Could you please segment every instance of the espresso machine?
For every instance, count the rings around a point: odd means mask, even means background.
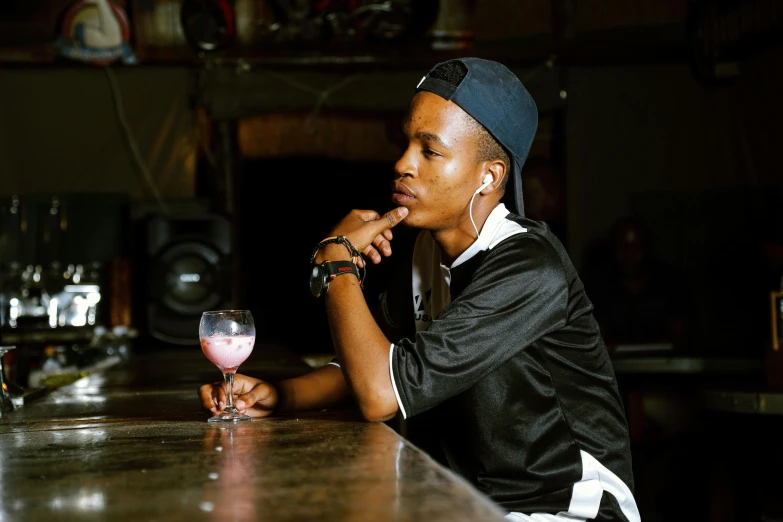
[[[5,388],[15,384],[17,391],[60,386],[85,375],[94,364],[105,365],[107,359],[122,360],[128,358],[133,330],[130,324],[120,324],[112,320],[110,309],[111,268],[115,258],[110,255],[98,255],[100,247],[121,236],[122,230],[108,230],[106,240],[95,232],[108,221],[89,217],[91,197],[66,195],[9,196],[0,198],[0,346],[16,346],[5,355]]]
[[[20,328],[45,329],[49,328],[94,326],[99,316],[99,307],[101,300],[101,263],[91,263],[86,267],[80,264],[61,267],[59,263],[53,263],[45,268],[41,265],[28,265],[23,268],[17,264],[13,264],[6,270],[3,278],[5,283],[0,291],[0,307],[2,311],[0,318],[0,327],[12,329]]]

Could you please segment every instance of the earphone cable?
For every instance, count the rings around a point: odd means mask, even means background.
[[[478,192],[478,191],[473,194],[469,206],[469,213],[470,219],[475,231],[476,235],[477,240],[479,236],[479,232],[473,218],[472,213],[472,205],[475,197]]]

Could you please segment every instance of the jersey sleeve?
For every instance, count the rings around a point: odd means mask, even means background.
[[[486,375],[541,337],[565,325],[568,296],[568,280],[561,260],[553,246],[538,236],[522,234],[503,241],[489,252],[461,294],[446,307],[427,330],[419,332],[412,338],[404,338],[392,344],[390,356],[390,372],[400,408],[405,418],[422,412],[470,388]]]

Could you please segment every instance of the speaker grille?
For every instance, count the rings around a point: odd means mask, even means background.
[[[169,343],[193,345],[198,344],[198,324],[203,311],[231,308],[230,227],[229,221],[221,216],[213,215],[198,217],[172,217],[156,216],[147,222],[145,228],[146,236],[145,240],[147,261],[145,281],[146,290],[145,309],[147,333],[155,338]]]

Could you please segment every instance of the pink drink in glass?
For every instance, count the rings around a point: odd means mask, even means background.
[[[202,350],[206,357],[224,373],[236,373],[238,368],[250,355],[254,346],[255,336],[243,335],[237,335],[233,336],[213,336],[200,339]]]

